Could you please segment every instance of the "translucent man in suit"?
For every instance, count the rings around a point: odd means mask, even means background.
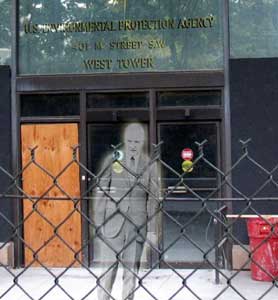
[[[155,237],[155,218],[151,218],[157,209],[158,197],[157,172],[154,164],[151,164],[150,160],[147,155],[143,153],[145,138],[144,128],[139,124],[135,123],[127,126],[124,132],[124,142],[123,157],[116,169],[110,160],[103,165],[106,170],[99,180],[99,196],[95,198],[94,215],[95,224],[101,228],[100,232],[100,260],[103,267],[103,271],[100,276],[98,283],[101,287],[98,287],[98,300],[109,300],[115,280],[119,264],[123,265],[123,288],[122,299],[126,299],[130,300],[134,299],[134,291],[136,287],[136,276],[139,270],[144,243],[146,238],[147,232],[151,232],[148,236]],[[136,181],[136,176],[140,175],[139,181]],[[148,216],[150,219],[147,223]]]

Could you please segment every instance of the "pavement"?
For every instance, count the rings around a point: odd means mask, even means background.
[[[135,293],[135,300],[151,300],[155,299],[162,300],[210,300],[214,299],[225,300],[254,300],[258,299],[269,300],[274,300],[278,299],[278,282],[274,284],[270,282],[260,282],[252,280],[250,276],[250,271],[242,271],[238,273],[225,270],[220,277],[220,284],[215,283],[215,270],[186,270],[156,269],[154,270],[141,270],[138,276],[143,277],[142,286],[138,287]],[[97,300],[96,285],[96,278],[100,273],[100,269],[90,269],[90,271],[83,268],[61,269],[49,269],[49,271],[42,268],[16,269],[9,269],[9,272],[0,266],[0,300],[21,300],[30,299],[53,300],[65,300],[70,299],[79,300],[84,299],[93,300]],[[112,293],[114,299],[121,300],[122,286],[122,270],[119,270]],[[18,280],[19,287],[13,284],[14,277],[19,275]],[[55,285],[55,276],[60,276],[58,280]],[[230,277],[230,286],[227,282]]]

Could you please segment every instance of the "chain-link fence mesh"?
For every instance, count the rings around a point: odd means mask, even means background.
[[[278,181],[276,177],[278,165],[269,170],[253,158],[248,152],[248,142],[242,142],[242,153],[230,169],[225,172],[206,158],[206,142],[198,143],[199,153],[192,163],[188,160],[178,171],[161,158],[160,153],[163,143],[154,146],[150,156],[141,156],[139,161],[126,161],[120,146],[114,148],[108,158],[103,162],[101,170],[96,174],[80,163],[78,156],[79,147],[73,148],[72,158],[57,174],[52,174],[36,156],[37,148],[30,149],[30,159],[18,174],[14,175],[0,167],[0,172],[9,180],[9,186],[0,193],[0,201],[11,202],[17,214],[11,218],[4,209],[0,213],[1,225],[6,238],[1,242],[0,299],[125,299],[202,299],[278,299],[277,280],[278,272],[277,193]],[[86,187],[78,193],[72,191],[64,177],[72,168],[86,179]],[[214,175],[209,178],[192,178],[195,169],[200,165],[210,169]],[[35,175],[32,182],[24,182],[24,175],[30,171],[43,173],[46,182],[37,182]],[[5,255],[8,251],[17,260],[17,268],[9,265],[10,259],[5,260]],[[231,181],[239,174],[246,174],[243,182]],[[209,187],[204,186],[204,182],[211,181]],[[250,239],[246,236],[248,223]]]

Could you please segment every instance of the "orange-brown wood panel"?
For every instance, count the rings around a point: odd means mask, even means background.
[[[74,267],[79,265],[74,259],[74,254],[81,249],[81,215],[76,211],[74,211],[74,203],[70,200],[55,200],[55,198],[66,197],[80,197],[79,167],[74,163],[69,165],[73,158],[72,147],[78,144],[78,124],[30,124],[21,126],[22,162],[22,167],[26,168],[23,173],[23,190],[28,195],[42,198],[35,202],[27,199],[23,199],[24,232],[25,250],[25,265],[40,266],[40,261],[44,266],[55,267],[63,267],[68,266],[74,262]],[[35,152],[35,163],[28,165],[31,159],[30,149],[36,146],[38,147]],[[53,178],[47,172],[57,178],[57,182],[55,186]],[[34,261],[34,253],[37,253],[38,261]],[[42,199],[45,197],[50,198],[50,200]]]

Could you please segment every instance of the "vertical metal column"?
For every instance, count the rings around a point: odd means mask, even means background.
[[[149,93],[149,118],[150,122],[149,126],[150,145],[155,144],[157,143],[156,124],[156,91],[152,89],[151,89]]]
[[[223,140],[222,142],[224,151],[223,152],[223,170],[225,174],[230,170],[232,164],[231,157],[231,130],[230,95],[230,43],[229,20],[229,0],[223,0],[221,2],[223,29],[223,46],[224,50],[223,54],[224,72],[224,113]],[[224,263],[221,250],[217,245],[215,256],[217,269],[224,268]],[[228,269],[231,269],[232,259],[231,252],[232,254],[232,245],[226,244],[224,250],[226,254],[227,260],[227,265]],[[226,184],[223,190],[224,198],[230,198],[232,193],[230,189]],[[216,235],[217,241],[223,234],[223,228],[219,228],[219,226],[216,226]],[[216,283],[218,284],[220,281],[220,275],[218,270],[216,270]],[[226,203],[226,212],[231,210],[231,203]],[[217,203],[217,211],[222,207],[222,203]],[[226,180],[231,181],[231,176],[228,176]]]
[[[149,127],[150,147],[151,152],[153,149],[153,144],[157,144],[157,113],[156,94],[156,90],[152,89],[151,89],[149,93]],[[157,263],[159,259],[159,255],[158,254],[155,250],[151,249],[150,250],[150,258],[149,256],[150,267],[152,267]],[[157,232],[157,235],[159,236],[162,234],[159,232]]]
[[[16,85],[16,79],[18,71],[18,48],[19,26],[18,22],[19,8],[19,0],[12,0],[12,24],[11,28],[12,38],[12,54],[11,77],[11,112],[12,144],[12,170],[13,174],[17,173],[19,169],[19,144],[20,133],[19,108],[19,104],[17,100]],[[22,263],[23,253],[22,243],[21,243],[19,238],[15,237],[14,241],[14,245],[15,267],[20,267],[21,263]],[[18,198],[14,200],[14,222],[15,226],[18,226],[19,220],[22,213],[22,200]],[[22,236],[23,227],[16,229],[17,236]],[[16,196],[18,193],[18,191],[15,187],[14,192]],[[17,184],[21,184],[18,181]]]
[[[224,162],[223,169],[225,173],[230,169],[232,165],[231,154],[231,122],[230,99],[230,41],[229,18],[229,0],[223,0],[223,27],[224,49],[224,110],[224,147],[225,151],[224,156]],[[232,245],[227,245],[226,250],[227,259],[227,263],[228,269],[232,269]],[[224,196],[227,198],[231,198],[232,192],[230,188],[225,184]],[[227,209],[230,213],[232,209],[232,202],[227,203]],[[228,175],[227,180],[231,182],[232,178]]]
[[[79,140],[80,146],[79,150],[80,156],[80,162],[85,166],[87,166],[87,137],[86,139],[87,133],[87,125],[86,102],[86,92],[82,91],[79,95],[80,95],[80,112],[79,135]],[[82,250],[82,261],[88,268],[90,263],[90,255],[89,253],[90,245],[88,245],[89,239],[90,241],[89,226],[88,221],[82,216],[82,247],[84,247]],[[86,193],[88,176],[81,167],[80,172],[81,184],[80,188],[81,200],[81,210],[84,215],[89,216],[89,204],[87,200],[82,199],[84,195],[89,196]]]

